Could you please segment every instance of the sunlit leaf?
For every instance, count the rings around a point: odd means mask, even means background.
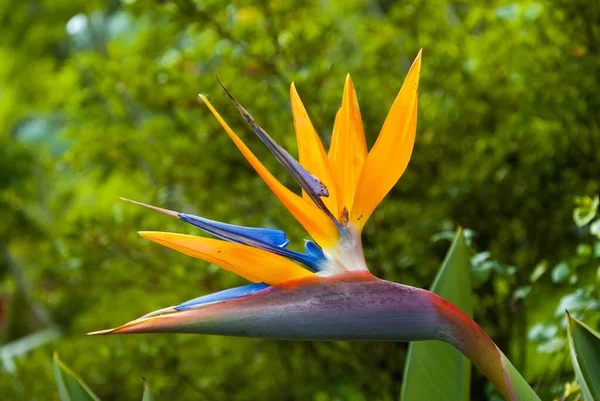
[[[590,228],[590,233],[595,236],[599,238],[600,238],[600,219],[598,219],[591,223]]]
[[[600,199],[597,195],[593,198],[587,197],[577,197],[576,200],[577,207],[573,210],[573,219],[576,224],[580,227],[585,225],[592,221],[596,215],[597,210],[600,203]]]
[[[555,283],[562,283],[566,281],[569,277],[571,275],[571,271],[569,267],[566,262],[562,262],[557,265],[556,265],[552,271],[551,275],[552,277],[552,281]]]

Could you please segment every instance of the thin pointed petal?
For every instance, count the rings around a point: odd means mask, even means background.
[[[239,244],[226,242],[214,239],[173,233],[159,232],[139,232],[141,236],[148,239],[193,257],[207,261],[256,283],[262,282],[272,285],[313,275],[313,273],[290,261],[280,256],[272,254],[266,251]]]
[[[332,131],[332,136],[330,145],[329,149],[328,158],[330,163],[332,175],[333,180],[334,180],[337,192],[337,208],[338,212],[337,216],[338,220],[343,222],[343,212],[345,209],[343,202],[342,195],[340,187],[340,180],[338,177],[335,165],[334,155],[337,153],[333,150],[338,146],[339,135],[341,123],[341,109],[337,110],[335,119],[334,124]]]
[[[329,197],[322,200],[334,216],[339,216],[337,193],[337,186],[332,174],[330,163],[318,134],[313,126],[306,110],[301,100],[293,83],[290,88],[290,97],[298,146],[299,158],[300,164],[317,177],[324,183],[329,190]],[[309,195],[303,190],[303,198],[310,199]]]
[[[260,248],[268,247],[269,249],[274,247],[281,248],[285,248],[289,242],[285,233],[281,230],[260,228],[240,226],[214,221],[190,214],[180,213],[179,218],[183,221],[193,225],[207,232],[223,239]]]
[[[219,222],[188,214],[176,212],[124,198],[121,199],[162,213],[177,218],[221,239],[262,249],[303,263],[315,271],[319,271],[326,260],[325,256],[320,257],[312,254],[305,254],[286,249],[289,242],[285,233],[281,230],[249,227],[233,225]]]
[[[353,83],[349,74],[346,80],[342,101],[342,105],[336,123],[329,154],[335,176],[338,181],[339,196],[341,196],[343,205],[346,209],[351,210],[357,185],[367,152],[363,125],[359,107]]]
[[[336,111],[336,114],[332,131],[332,135],[328,154],[328,158],[332,167],[332,172],[336,173],[335,172],[334,164],[335,162],[334,157],[336,154],[336,150],[338,146],[340,126],[341,116],[341,108]],[[335,173],[334,176],[335,178]]]
[[[361,229],[376,207],[396,183],[406,169],[412,152],[415,139],[417,115],[417,95],[421,64],[421,52],[419,52],[390,111],[377,140],[367,157],[359,181],[350,218],[351,222]]]
[[[275,254],[295,260],[304,264],[316,271],[321,270],[321,267],[326,260],[325,256],[319,257],[316,255],[300,253],[286,248],[289,242],[285,233],[280,230],[239,226],[219,222],[188,214],[180,213],[179,218],[183,221],[189,223],[202,230],[223,239],[265,250]]]
[[[121,197],[121,199],[140,206],[148,208],[179,219],[218,237],[230,241],[261,248],[261,245],[265,245],[284,248],[288,245],[289,241],[284,231],[274,229],[270,229],[240,226],[220,222],[189,214],[177,212],[162,208],[146,204]]]
[[[119,199],[129,202],[133,204],[147,208],[167,215],[172,217],[179,218],[179,213],[177,212],[162,208],[143,203],[126,198],[122,197],[119,197]]]
[[[158,310],[149,313],[139,318],[140,319],[157,316],[163,315],[165,314],[177,312],[175,305],[170,307],[162,308]]]
[[[256,283],[225,290],[215,293],[199,297],[183,303],[173,308],[178,311],[192,309],[206,306],[206,305],[251,295],[263,290],[269,288],[269,285],[262,283]]]
[[[332,246],[336,243],[339,237],[338,227],[336,225],[327,214],[312,203],[303,199],[284,186],[271,174],[227,124],[205,96],[199,95],[217,119],[244,156],[273,192],[318,244],[324,247]]]
[[[333,219],[335,220],[321,199],[321,197],[329,197],[329,191],[326,185],[316,176],[309,172],[282,147],[276,143],[266,131],[256,124],[253,118],[229,92],[219,80],[219,83],[228,96],[259,138],[267,147],[276,158],[286,169],[307,194],[316,205]]]
[[[305,242],[305,246],[304,246],[306,254],[312,255],[318,258],[325,258],[323,251],[315,242],[309,240]]]
[[[195,226],[204,231],[226,240],[256,247],[262,247],[259,245],[265,245],[284,248],[288,245],[289,241],[284,231],[272,229],[249,227],[234,225],[220,222],[189,214],[177,212],[146,204],[121,197],[121,199],[140,206],[148,208],[179,219]]]

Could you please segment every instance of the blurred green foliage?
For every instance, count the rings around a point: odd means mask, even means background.
[[[217,74],[259,123],[294,154],[296,145],[287,94],[293,80],[325,142],[329,139],[347,71],[353,75],[369,141],[371,145],[418,49],[424,48],[416,147],[407,172],[368,223],[364,235],[365,254],[373,272],[380,277],[428,288],[450,243],[441,239],[458,225],[471,228],[475,318],[547,400],[560,395],[573,376],[564,339],[564,307],[598,328],[599,224],[593,217],[579,228],[571,219],[575,197],[600,193],[600,56],[600,2],[587,0],[460,2],[419,0],[259,2],[112,0],[1,0],[0,19],[0,297],[1,359],[0,394],[9,401],[58,399],[52,375],[51,353],[55,348],[104,400],[139,399],[139,377],[147,376],[160,400],[396,400],[399,392],[407,345],[384,343],[294,343],[206,336],[158,335],[88,338],[82,333],[117,325],[159,308],[242,283],[240,278],[138,238],[136,229],[196,233],[185,224],[117,200],[121,196],[230,223],[284,228],[297,246],[306,236],[240,155],[206,108],[197,101],[197,92],[205,93],[278,178],[291,186],[292,181],[250,132],[215,82]],[[496,399],[485,380],[475,372],[473,400]],[[59,328],[60,338],[37,348],[31,336]],[[582,209],[575,220],[581,224],[588,218]]]

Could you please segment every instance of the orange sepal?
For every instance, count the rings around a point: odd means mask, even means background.
[[[253,282],[261,282],[271,285],[275,285],[315,274],[292,262],[285,258],[263,250],[240,244],[227,242],[215,239],[174,233],[160,232],[140,232],[140,236],[193,257],[207,261],[236,274]]]
[[[357,188],[349,221],[361,230],[376,207],[396,183],[406,169],[413,149],[416,131],[417,113],[417,97],[421,63],[421,53],[420,51],[409,71],[400,91],[391,108],[376,142],[366,158]]]
[[[333,178],[330,163],[321,141],[298,94],[293,83],[290,88],[290,98],[297,140],[300,164],[308,171],[320,179],[328,189],[329,193],[328,197],[322,199],[329,210],[336,217],[339,215],[337,195],[337,185]],[[310,201],[310,197],[303,191],[303,198]]]
[[[339,233],[335,224],[326,213],[321,210],[310,201],[306,200],[292,192],[275,178],[236,134],[232,130],[204,95],[199,95],[206,104],[244,156],[273,192],[296,219],[306,230],[317,243],[325,248],[333,245],[338,241]]]

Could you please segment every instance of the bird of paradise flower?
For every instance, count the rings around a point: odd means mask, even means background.
[[[302,188],[301,197],[283,185],[272,175],[228,125],[204,95],[200,96],[244,156],[273,192],[315,241],[306,241],[304,253],[287,249],[288,241],[284,232],[279,230],[236,226],[130,201],[182,220],[220,239],[161,232],[139,232],[143,237],[186,254],[212,263],[248,279],[252,284],[222,291],[153,312],[119,327],[89,334],[166,333],[193,333],[300,340],[378,340],[401,341],[442,340],[456,347],[481,369],[506,399],[517,400],[519,388],[534,399],[538,399],[520,377],[512,375],[514,368],[485,332],[459,309],[429,291],[379,279],[369,272],[362,250],[361,233],[373,211],[404,173],[412,152],[416,134],[418,86],[421,66],[421,52],[419,52],[371,150],[367,150],[360,110],[351,78],[346,79],[341,106],[336,115],[330,149],[326,152],[293,83],[290,94],[299,153],[299,162],[274,141],[224,87],[225,91],[255,133]]]

